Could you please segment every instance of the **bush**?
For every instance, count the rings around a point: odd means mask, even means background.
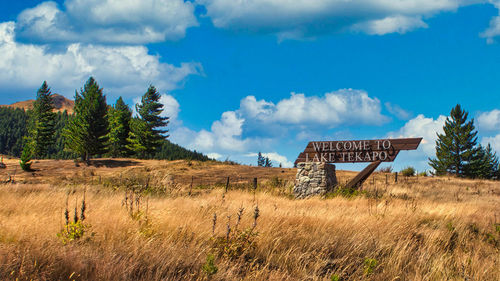
[[[214,255],[209,254],[207,256],[205,264],[202,266],[202,270],[209,276],[211,276],[218,272],[218,268],[215,264],[215,259]]]
[[[57,232],[57,237],[59,237],[63,243],[63,244],[67,244],[73,241],[75,241],[81,239],[87,231],[87,230],[89,226],[84,224],[81,220],[76,222],[69,222],[58,234]]]
[[[32,155],[32,147],[30,143],[26,143],[23,149],[20,160],[20,164],[21,168],[25,171],[31,171],[31,167],[32,161],[31,163]]]
[[[382,167],[378,169],[379,172],[384,173],[392,173],[393,169],[392,170],[392,166],[385,166],[387,167]]]
[[[406,168],[400,171],[402,172],[400,173],[404,176],[410,177],[408,176],[414,176],[416,172],[416,170],[412,167],[410,166]]]

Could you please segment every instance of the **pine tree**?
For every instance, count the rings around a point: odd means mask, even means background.
[[[270,157],[265,157],[264,160],[265,160],[264,163],[264,167],[272,167],[272,163],[270,159],[268,158]]]
[[[32,162],[31,161],[33,153],[33,141],[29,138],[25,138],[25,142],[23,148],[20,159],[20,165],[23,171],[31,171],[31,166]]]
[[[491,179],[496,178],[498,174],[499,164],[499,160],[496,154],[492,149],[490,143],[485,147],[479,145],[477,152],[474,156],[474,158],[469,166],[469,170],[467,174],[469,177],[476,178]]]
[[[131,123],[131,128],[129,140],[130,143],[129,148],[135,152],[141,157],[152,157],[157,150],[162,144],[163,140],[169,137],[165,134],[169,131],[162,128],[167,126],[169,117],[160,116],[163,111],[163,105],[159,101],[161,96],[157,91],[155,87],[150,85],[146,93],[142,96],[141,103],[136,105],[136,111],[138,112],[139,118],[134,118]]]
[[[88,161],[93,155],[106,153],[106,147],[108,128],[106,98],[101,89],[93,77],[90,77],[85,84],[83,89],[75,93],[75,98],[74,117],[69,123],[67,127],[64,131],[66,142],[66,148],[78,154],[83,161]]]
[[[477,141],[477,131],[475,131],[474,120],[467,121],[468,117],[468,113],[457,104],[450,112],[450,117],[447,118],[443,127],[444,134],[437,134],[438,138],[436,141],[436,159],[429,159],[429,165],[435,170],[436,174],[441,175],[448,173],[460,176],[471,176],[473,171],[471,162],[474,160],[475,156],[478,152],[476,145]]]
[[[128,139],[127,141],[130,131],[130,124],[132,117],[132,113],[129,107],[123,101],[122,97],[119,97],[115,104],[115,106],[110,108],[108,114],[109,125],[108,144],[108,153],[113,157],[128,157],[131,153],[127,146],[129,144]]]
[[[29,113],[30,117],[29,125],[28,129],[29,133],[28,140],[31,146],[32,156],[36,158],[41,158],[45,156],[49,147],[54,143],[55,123],[55,119],[56,115],[53,111],[54,107],[50,89],[45,80],[39,90],[38,88],[36,99],[33,104],[33,110]]]
[[[257,166],[262,167],[265,165],[265,158],[263,157],[261,152],[258,152]]]

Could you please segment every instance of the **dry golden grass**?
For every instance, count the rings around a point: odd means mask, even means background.
[[[254,177],[252,168],[213,163],[149,161],[139,161],[142,166],[130,167],[95,169],[94,175],[101,175],[101,181],[83,181],[86,177],[81,175],[71,182],[69,174],[40,176],[18,175],[17,183],[0,185],[0,280],[277,280],[332,280],[337,277],[341,280],[500,280],[500,186],[498,182],[439,178],[414,178],[385,186],[385,175],[378,175],[374,185],[369,180],[362,194],[349,198],[340,196],[295,200],[290,197],[293,169],[261,169],[269,180],[263,179],[255,193],[248,186],[235,184],[226,194],[223,187],[203,186],[194,187],[189,197],[189,181],[176,184],[164,179],[162,173],[191,175],[212,172],[229,175],[237,171]],[[64,226],[63,212],[68,197],[71,217],[76,200],[79,205],[86,189],[88,231],[82,239],[63,244],[56,235]],[[141,199],[141,215],[133,217],[123,204],[125,193],[124,186],[152,191]],[[218,271],[211,276],[203,266],[211,254]],[[249,229],[256,235],[245,240],[240,232]],[[238,209],[244,209],[241,223],[236,227]],[[254,212],[257,205],[260,214],[254,229]],[[117,172],[126,171],[121,185],[118,180]],[[214,213],[217,217],[214,234],[212,230]],[[339,172],[345,179],[353,173]],[[278,181],[278,177],[288,177],[289,181]],[[231,230],[226,242],[228,223]]]

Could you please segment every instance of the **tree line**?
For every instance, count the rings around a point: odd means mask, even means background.
[[[51,90],[46,82],[38,89],[32,110],[27,110],[7,108],[0,108],[0,153],[21,157],[20,162],[22,168],[27,170],[31,168],[32,159],[54,158],[61,159],[79,158],[83,161],[88,161],[93,157],[131,157],[147,159],[189,159],[207,161],[208,157],[196,151],[191,151],[168,141],[168,130],[165,129],[169,122],[169,117],[162,116],[163,106],[159,101],[160,95],[155,87],[151,85],[136,106],[137,116],[133,116],[130,108],[120,96],[113,106],[109,106],[106,102],[106,97],[94,78],[90,77],[80,91],[75,93],[74,113],[69,115],[66,111],[55,113]]]

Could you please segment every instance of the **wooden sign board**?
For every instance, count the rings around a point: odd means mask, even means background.
[[[416,150],[422,139],[423,138],[403,138],[399,139],[360,140],[344,141],[313,141],[308,144],[304,152],[300,153],[295,163],[304,162],[346,163],[375,162],[379,161],[384,162],[393,162],[400,150]]]
[[[382,162],[393,162],[401,150],[416,150],[423,138],[401,138],[399,139],[358,140],[336,141],[315,141],[309,142],[304,152],[300,153],[294,164],[302,162],[345,163],[355,163],[370,162],[371,164],[362,171],[352,180],[347,185],[348,188],[355,187],[361,185]]]

